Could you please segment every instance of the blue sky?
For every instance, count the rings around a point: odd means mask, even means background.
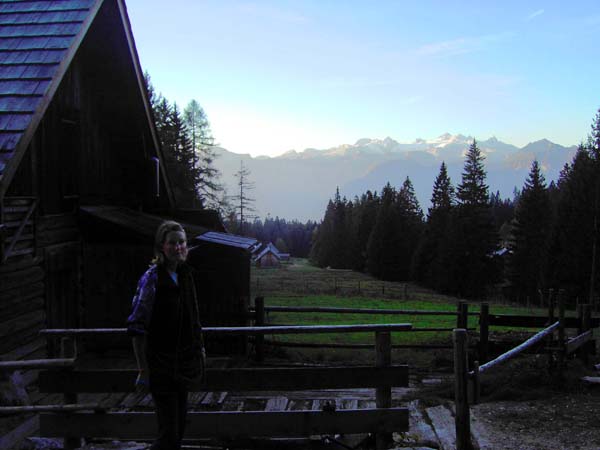
[[[142,67],[149,72],[156,89],[182,106],[194,98],[205,108],[217,142],[232,152],[274,156],[291,149],[324,148],[354,142],[360,138],[392,138],[401,142],[411,142],[418,138],[432,138],[445,133],[472,135],[482,140],[492,136],[520,147],[543,137],[563,145],[575,145],[587,136],[600,101],[600,1],[543,2],[513,1],[278,1],[126,0]]]

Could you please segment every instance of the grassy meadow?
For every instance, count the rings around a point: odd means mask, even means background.
[[[304,306],[439,311],[456,311],[458,298],[445,296],[409,283],[382,282],[364,274],[346,270],[328,270],[310,266],[305,259],[293,259],[292,263],[271,269],[252,267],[252,298],[262,295],[265,299],[265,306]],[[452,328],[456,326],[456,316],[391,315],[347,313],[304,313],[268,312],[267,323],[281,325],[327,325],[393,323],[411,323],[414,328]],[[267,337],[280,342],[339,344],[374,344],[374,333],[340,333],[334,334],[289,335]],[[435,331],[431,332],[392,332],[392,343],[398,345],[431,344],[451,344],[451,331]],[[365,358],[364,351],[372,355],[371,350],[343,349],[294,349],[290,352],[304,356],[318,355],[316,359]],[[526,308],[490,302],[490,312],[498,314],[520,314],[547,315],[546,308]],[[478,328],[478,316],[470,316],[468,327]],[[479,302],[469,302],[469,312],[479,312]],[[490,332],[510,330],[505,327],[492,327]],[[441,350],[447,354],[451,350]]]

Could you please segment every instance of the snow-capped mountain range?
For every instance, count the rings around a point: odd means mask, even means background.
[[[345,144],[323,150],[311,148],[299,152],[291,150],[277,157],[252,157],[247,154],[237,154],[218,147],[216,166],[222,173],[222,179],[229,193],[235,192],[235,172],[239,170],[241,160],[251,172],[250,178],[256,185],[251,197],[256,199],[256,208],[259,216],[264,217],[268,214],[288,219],[318,220],[322,218],[328,200],[339,186],[341,194],[349,198],[362,194],[368,189],[379,191],[388,180],[392,185],[400,186],[406,177],[410,177],[422,207],[426,213],[434,180],[438,172],[441,162],[445,161],[454,186],[459,183],[464,161],[464,155],[474,137],[447,133],[433,139],[417,139],[412,143],[400,143],[388,137],[384,139],[360,139],[354,144]],[[485,164],[491,193],[499,190],[503,197],[511,197],[515,187],[521,189],[534,157],[539,161],[547,181],[555,180],[564,164],[571,161],[577,146],[564,147],[544,139],[529,144],[521,148],[500,141],[493,137],[476,143],[486,157]]]

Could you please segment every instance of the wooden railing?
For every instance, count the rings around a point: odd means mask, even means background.
[[[455,417],[457,450],[471,450],[470,433],[469,384],[472,389],[472,402],[476,404],[480,401],[480,395],[481,377],[505,363],[537,345],[549,341],[547,348],[550,368],[560,375],[564,369],[567,355],[577,351],[580,358],[587,362],[589,355],[593,350],[590,341],[594,338],[593,327],[599,327],[598,319],[591,318],[591,305],[580,305],[578,318],[565,318],[565,308],[564,293],[560,291],[558,297],[558,320],[548,325],[554,318],[554,305],[550,302],[549,315],[546,319],[546,327],[519,345],[480,366],[478,361],[474,362],[473,369],[469,371],[468,364],[468,335],[466,329],[457,329],[453,331],[455,388],[455,405],[456,413]],[[539,326],[540,318],[532,317],[528,323],[524,317],[519,317],[517,321],[521,326],[531,328]],[[577,328],[578,335],[570,339],[566,337],[566,328]],[[505,319],[497,321],[506,326]],[[553,342],[553,336],[556,332],[558,338]]]
[[[376,388],[376,408],[328,411],[193,412],[189,414],[188,439],[214,438],[228,440],[251,437],[290,437],[333,434],[376,433],[379,448],[387,448],[393,431],[408,431],[408,409],[391,407],[391,387],[396,386],[408,386],[408,366],[391,364],[390,332],[409,331],[412,327],[409,323],[394,324],[313,326],[246,327],[204,328],[204,333],[209,336],[286,334],[368,332],[375,333],[376,366],[250,368],[230,369],[207,369],[205,382],[193,386],[192,391],[223,390],[247,391],[280,390]],[[152,439],[155,434],[155,419],[152,414],[140,412],[108,412],[98,404],[78,403],[78,394],[125,392],[133,392],[137,372],[133,370],[80,370],[71,364],[68,357],[56,360],[28,364],[42,368],[46,365],[53,369],[40,371],[39,384],[40,392],[63,393],[65,404],[21,408],[20,412],[40,412],[40,432],[43,437],[65,437],[65,448],[77,448],[80,443],[79,436],[106,437],[125,439]],[[121,335],[126,333],[126,329],[48,329],[40,332],[49,339],[60,338],[62,342],[62,356],[76,357],[76,340],[102,335]],[[0,413],[19,413],[19,407],[12,407],[11,411],[0,408]],[[15,369],[17,365],[5,364],[4,370]]]

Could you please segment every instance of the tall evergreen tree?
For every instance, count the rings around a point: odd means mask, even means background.
[[[522,191],[513,222],[512,233],[513,238],[510,247],[511,252],[509,260],[508,277],[512,284],[515,295],[520,299],[535,298],[539,289],[546,287],[544,272],[547,259],[548,244],[551,214],[551,207],[544,177],[540,169],[538,161],[534,160]]]
[[[367,256],[366,265],[368,272],[377,277],[386,280],[398,280],[402,255],[401,250],[401,237],[400,232],[398,210],[396,206],[396,191],[388,182],[382,190],[380,205],[378,209],[376,220],[367,244]]]
[[[492,254],[496,247],[496,240],[490,211],[488,189],[484,164],[484,158],[474,139],[467,152],[461,182],[458,186],[457,191],[458,204],[456,225],[454,229],[454,237],[457,248],[457,266],[458,273],[456,289],[457,293],[469,297],[475,297],[482,296],[485,292],[486,285],[494,279],[493,268],[491,261]]]
[[[431,200],[431,206],[428,211],[427,223],[415,257],[412,271],[413,278],[430,287],[443,291],[449,290],[449,282],[453,277],[451,273],[454,266],[450,262],[451,257],[449,241],[449,233],[451,222],[451,215],[456,202],[454,188],[448,175],[446,164],[442,162],[439,172],[434,182]]]
[[[398,222],[400,239],[398,240],[399,247],[397,251],[401,256],[398,262],[398,272],[396,276],[398,280],[409,280],[411,277],[411,267],[415,251],[420,240],[423,229],[423,214],[416,196],[411,180],[407,177],[397,195],[396,208],[398,212]]]
[[[219,195],[223,188],[219,182],[220,173],[214,164],[217,155],[214,150],[214,140],[208,119],[204,110],[196,100],[191,100],[184,110],[184,122],[187,128],[189,138],[194,152],[193,165],[194,170],[193,174],[199,202],[203,205],[215,208],[219,208],[221,199]]]

